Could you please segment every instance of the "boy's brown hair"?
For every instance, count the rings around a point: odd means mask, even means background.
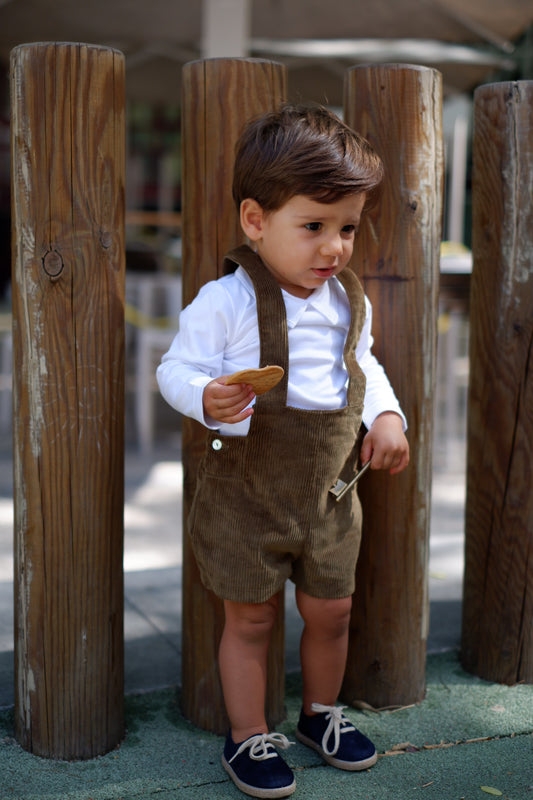
[[[238,209],[244,199],[251,198],[257,201],[264,211],[276,211],[295,195],[305,195],[316,201],[326,203],[334,202],[350,194],[367,193],[366,208],[374,202],[383,178],[383,163],[369,143],[326,108],[319,106],[296,106],[286,104],[276,111],[266,113],[250,121],[245,127],[237,143],[233,183],[233,197]]]

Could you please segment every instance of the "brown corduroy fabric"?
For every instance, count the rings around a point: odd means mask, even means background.
[[[356,276],[348,269],[339,275],[351,304],[351,323],[344,349],[345,362],[350,376],[346,407],[336,410],[303,410],[287,406],[288,358],[288,338],[286,312],[280,287],[257,255],[243,245],[228,255],[226,263],[241,264],[252,279],[256,293],[261,346],[260,365],[278,364],[286,370],[282,382],[265,394],[257,397],[248,435],[244,437],[227,437],[211,431],[199,472],[196,492],[188,522],[193,547],[204,584],[221,598],[238,602],[265,602],[282,588],[287,578],[291,578],[300,589],[314,597],[336,599],[352,594],[355,587],[355,569],[361,536],[361,509],[355,488],[338,503],[328,491],[339,476],[348,481],[354,475],[358,459],[357,441],[363,406],[365,378],[355,358],[355,348],[365,320],[364,292]]]

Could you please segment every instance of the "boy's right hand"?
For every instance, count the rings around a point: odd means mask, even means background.
[[[255,395],[251,386],[247,384],[241,384],[225,385],[225,378],[230,376],[223,376],[213,380],[205,386],[203,394],[203,401],[204,415],[218,422],[229,424],[241,422],[253,414],[253,407],[248,407]]]

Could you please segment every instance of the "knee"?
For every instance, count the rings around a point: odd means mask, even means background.
[[[278,609],[278,602],[274,598],[264,603],[254,604],[225,603],[225,626],[241,639],[249,641],[260,641],[270,636],[276,620]]]
[[[324,601],[324,607],[322,621],[333,636],[342,636],[348,631],[350,622],[352,602],[351,597],[334,600],[328,600]]]
[[[311,606],[304,604],[300,606],[300,612],[307,628],[314,631],[318,634],[333,638],[344,636],[348,632],[351,616],[352,598],[350,597],[332,600],[325,599],[323,600],[315,599]]]

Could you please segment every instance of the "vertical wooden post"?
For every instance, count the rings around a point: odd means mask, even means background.
[[[427,571],[431,476],[433,393],[435,378],[436,331],[443,169],[441,75],[433,69],[401,65],[360,66],[348,71],[345,83],[345,112],[347,122],[371,141],[384,160],[386,175],[382,198],[376,208],[365,217],[353,264],[374,307],[374,352],[385,368],[408,420],[411,463],[403,474],[369,473],[361,483],[360,494],[363,507],[363,537],[352,616],[349,656],[343,691],[345,701],[364,700],[377,707],[420,701],[425,692],[425,661],[428,620]]]
[[[462,635],[462,662],[467,669],[488,680],[510,684],[533,681],[533,493],[531,489],[533,471],[531,453],[533,442],[533,371],[531,366],[533,333],[533,80],[486,85],[476,89],[473,164],[473,268],[471,297],[470,368],[468,431],[465,568]]]
[[[114,747],[123,737],[123,592],[124,352],[124,58],[119,52],[89,45],[49,43],[17,46],[11,55],[13,271],[15,555],[15,725],[18,742],[37,755],[69,760],[93,757]]]
[[[251,59],[208,59],[187,64],[183,71],[182,135],[183,147],[183,281],[184,303],[190,302],[204,283],[221,276],[223,258],[226,252],[244,241],[231,193],[235,142],[245,122],[251,117],[278,106],[286,97],[286,70],[282,65],[267,61]],[[228,725],[217,668],[218,645],[223,625],[223,604],[203,587],[190,545],[187,530],[187,520],[194,491],[198,465],[205,443],[205,428],[191,420],[183,419],[184,504],[182,705],[185,715],[198,726],[219,733],[226,733]],[[283,611],[282,607],[270,650],[267,715],[272,726],[284,717],[284,634]]]

